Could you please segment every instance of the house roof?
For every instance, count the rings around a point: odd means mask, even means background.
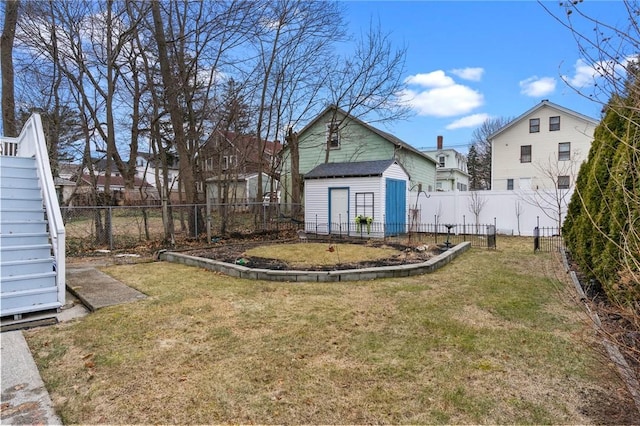
[[[124,179],[122,176],[110,175],[110,186],[116,188],[120,187],[124,187]],[[154,186],[142,179],[135,177],[134,180],[134,188],[154,188]],[[103,175],[97,175],[96,178],[96,186],[104,186],[107,178]],[[91,176],[87,174],[83,174],[81,178],[83,182],[87,184],[91,184],[92,180]]]
[[[547,100],[543,100],[532,108],[527,111],[508,123],[508,124],[499,129],[495,132],[487,137],[488,140],[492,140],[497,136],[515,125],[527,116],[539,109],[540,109],[546,106],[568,115],[571,115],[577,118],[591,123],[594,125],[598,125],[598,120],[585,115],[574,111],[551,102]]]
[[[317,166],[309,172],[305,174],[304,179],[336,178],[347,177],[364,177],[381,176],[393,163],[403,166],[394,159],[388,159],[382,160],[355,162],[329,163],[324,163]]]
[[[314,119],[300,130],[297,134],[301,135],[302,134],[314,125],[326,114],[331,110],[335,110],[340,114],[346,117],[376,134],[395,145],[395,146],[412,152],[434,163],[437,163],[434,159],[410,145],[393,135],[376,128],[360,119],[348,113],[342,109],[334,105],[329,105]]]

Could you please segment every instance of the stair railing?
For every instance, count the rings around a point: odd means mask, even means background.
[[[66,270],[65,257],[65,229],[49,161],[49,157],[40,114],[33,114],[24,125],[18,138],[2,138],[3,155],[22,157],[34,157],[36,161],[37,171],[41,185],[47,218],[49,231],[54,253],[56,272],[56,281],[58,292],[58,300],[65,301]]]

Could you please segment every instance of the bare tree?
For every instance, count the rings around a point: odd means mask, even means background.
[[[567,211],[567,207],[570,199],[575,182],[577,171],[577,163],[575,159],[578,153],[576,151],[569,160],[559,161],[557,155],[553,154],[548,157],[546,161],[537,162],[534,166],[540,174],[538,178],[542,187],[534,190],[527,190],[519,191],[518,195],[525,203],[537,207],[550,219],[554,221],[559,231],[562,226],[562,220]]]
[[[329,162],[331,142],[334,136],[345,124],[346,116],[340,116],[338,108],[350,116],[365,119],[371,123],[382,123],[407,117],[409,113],[409,107],[399,100],[398,95],[405,88],[403,76],[406,53],[406,47],[394,48],[388,34],[383,32],[379,23],[375,24],[371,21],[369,30],[360,37],[356,43],[355,52],[339,61],[342,66],[334,69],[329,80],[329,94],[330,104],[335,105],[334,115],[331,119],[326,143],[325,162]]]
[[[473,184],[472,190],[487,190],[491,189],[491,168],[492,152],[490,136],[508,124],[513,119],[500,117],[488,119],[478,128],[473,131],[470,147],[470,166],[469,171],[471,175],[470,179]]]
[[[479,233],[479,227],[480,225],[479,220],[480,214],[484,207],[487,201],[487,199],[483,197],[476,191],[471,191],[469,196],[468,205],[469,211],[474,215],[474,219],[476,228],[476,233]]]
[[[3,29],[0,41],[0,59],[2,78],[2,107],[3,129],[5,135],[12,137],[18,136],[18,131],[16,121],[14,83],[13,48],[18,16],[19,0],[6,0],[4,3],[4,20]]]
[[[515,213],[517,221],[517,229],[519,237],[521,235],[520,224],[520,219],[522,215],[524,212],[524,208],[522,204],[519,200],[515,200]]]

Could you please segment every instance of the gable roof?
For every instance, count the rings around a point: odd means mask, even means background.
[[[435,160],[417,149],[391,134],[383,131],[374,127],[360,119],[348,113],[335,105],[329,105],[314,119],[302,128],[298,133],[300,135],[316,124],[326,114],[332,110],[333,110],[354,122],[364,127],[370,131],[380,136],[397,147],[410,151],[436,164]]]
[[[317,166],[309,172],[305,174],[304,179],[336,178],[349,177],[369,177],[380,176],[394,163],[399,165],[406,172],[400,163],[394,159],[389,159],[385,160],[380,160],[356,162],[328,163],[324,163]]]
[[[580,113],[574,111],[551,102],[547,100],[543,100],[538,104],[533,107],[510,122],[487,137],[488,140],[492,140],[501,133],[512,127],[519,122],[525,117],[539,109],[540,109],[546,106],[554,109],[565,114],[573,116],[584,121],[589,122],[594,125],[597,126],[599,122],[595,119]]]

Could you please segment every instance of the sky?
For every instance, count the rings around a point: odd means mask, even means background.
[[[435,149],[437,135],[443,135],[444,146],[466,153],[474,130],[488,118],[516,118],[545,99],[599,121],[602,105],[578,94],[563,81],[563,77],[581,87],[584,93],[589,93],[593,80],[589,65],[582,60],[573,34],[563,26],[537,1],[365,1],[349,0],[344,2],[351,31],[357,33],[369,28],[370,22],[379,23],[383,31],[389,34],[394,46],[407,48],[404,80],[409,87],[405,95],[410,102],[412,113],[410,118],[387,125],[375,125],[419,149]],[[620,1],[585,0],[580,6],[583,12],[624,29],[628,17]],[[543,3],[551,12],[566,16],[559,0]],[[584,30],[593,32],[593,25],[589,24]]]

